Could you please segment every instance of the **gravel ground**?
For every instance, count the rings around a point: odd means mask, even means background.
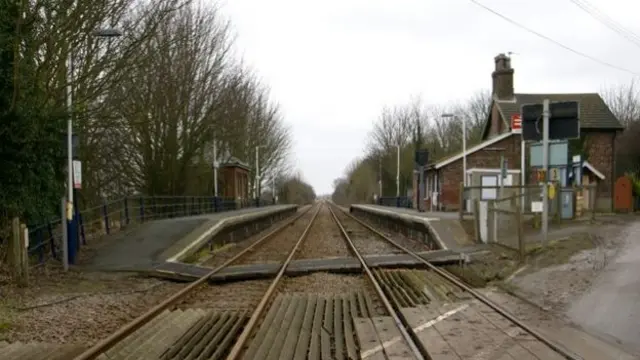
[[[202,262],[202,265],[214,268],[221,265],[226,261],[237,255],[239,253],[256,242],[279,226],[280,226],[291,219],[287,218],[276,223],[272,226],[264,230],[249,237],[249,238],[237,243],[228,244],[224,247],[215,250],[211,253],[209,258]],[[305,209],[299,209],[298,213],[305,211]],[[302,218],[298,221],[304,221]],[[266,240],[267,242],[272,240]],[[261,245],[260,247],[265,245]]]
[[[403,253],[403,252],[384,240],[374,234],[369,230],[346,215],[336,211],[336,215],[351,238],[356,248],[362,255],[385,254]]]
[[[0,281],[0,340],[17,341],[46,341],[60,343],[81,343],[90,344],[108,335],[182,287],[184,284],[167,283],[159,280],[144,278],[122,273],[92,273],[72,271],[65,273],[56,266],[32,272],[30,287],[19,289]]]
[[[259,245],[239,260],[233,265],[246,264],[250,264],[279,263],[284,261],[301,235],[316,211],[316,208],[312,209],[292,224],[286,229],[277,234],[272,238]]]
[[[588,289],[607,263],[617,252],[621,245],[623,226],[619,225],[609,225],[607,226],[594,226],[592,230],[583,236],[596,244],[593,248],[580,251],[559,264],[550,265],[543,260],[538,263],[533,262],[520,274],[511,279],[509,283],[514,286],[531,301],[548,310],[558,313],[564,312],[574,299]]]
[[[400,245],[406,248],[411,251],[415,252],[419,252],[430,251],[427,245],[420,241],[409,238],[404,235],[400,233],[392,232],[387,229],[379,227],[373,224],[369,223],[372,227],[379,231]],[[356,222],[352,220],[348,219],[346,221],[350,222],[355,224]],[[397,250],[394,246],[393,248],[395,252],[402,252],[401,250]],[[341,219],[346,218],[348,216],[342,215]],[[367,231],[364,227],[360,226],[362,228]]]
[[[333,220],[329,208],[325,204],[320,211],[306,238],[301,245],[296,255],[296,259],[309,259],[339,257],[347,257],[351,256],[349,249],[346,242],[343,238],[339,229]]]
[[[195,290],[183,301],[177,306],[181,308],[195,308],[225,310],[253,310],[258,304],[272,280],[253,280],[223,284],[211,285],[205,285]]]

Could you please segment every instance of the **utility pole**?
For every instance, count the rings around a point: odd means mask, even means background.
[[[255,151],[255,166],[256,168],[255,173],[256,171],[255,178],[255,185],[254,189],[255,193],[255,198],[257,202],[259,198],[259,181],[260,177],[259,160],[259,146],[256,146]]]
[[[379,195],[380,198],[382,198],[382,163],[381,158],[379,158],[379,162],[378,177]]]
[[[544,176],[543,183],[543,209],[542,218],[543,246],[547,245],[548,235],[548,215],[549,211],[548,194],[548,178],[549,156],[549,129],[550,107],[550,103],[549,99],[543,99],[543,127],[542,150]]]
[[[218,198],[218,165],[219,167],[217,156],[217,142],[214,136],[213,143],[213,158],[214,178],[214,197]]]
[[[396,197],[399,198],[400,196],[400,145],[397,145],[397,162],[396,181]]]

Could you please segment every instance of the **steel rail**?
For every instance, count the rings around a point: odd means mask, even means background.
[[[417,260],[428,267],[430,269],[469,293],[478,300],[491,308],[498,313],[506,318],[517,326],[523,329],[540,341],[567,359],[572,360],[583,360],[583,358],[560,345],[548,339],[539,332],[518,319],[508,311],[485,296],[470,287],[450,273],[437,267],[421,257],[414,252],[404,247],[363,221],[351,214],[341,209],[340,210],[349,217],[365,227],[378,236]]]
[[[424,360],[423,352],[414,340],[407,330],[406,326],[400,318],[382,289],[382,288],[364,259],[347,233],[340,221],[337,217],[332,208],[328,206],[334,221],[339,228],[342,235],[345,239],[352,252],[357,258],[373,285],[385,308],[393,319],[402,336],[403,337],[413,353],[415,358],[419,360]]]
[[[221,271],[242,257],[250,251],[262,243],[280,232],[309,212],[312,206],[310,207],[262,237],[254,243],[220,265],[187,286],[183,288],[132,321],[126,324],[107,337],[74,358],[74,360],[92,360],[108,350],[116,344],[150,321],[173,304],[207,281],[212,276]]]
[[[238,358],[245,345],[258,322],[277,286],[279,282],[283,277],[287,268],[301,244],[305,239],[319,212],[323,205],[319,203],[318,207],[309,223],[302,234],[297,241],[284,262],[276,276],[273,280],[257,306],[251,316],[227,357],[226,360],[234,360]]]

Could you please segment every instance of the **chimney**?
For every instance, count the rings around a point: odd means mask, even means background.
[[[492,74],[493,84],[492,94],[495,99],[502,100],[509,100],[513,99],[514,95],[513,77],[514,71],[511,67],[511,58],[502,53],[495,57],[495,69]]]

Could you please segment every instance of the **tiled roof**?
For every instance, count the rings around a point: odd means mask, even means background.
[[[506,121],[510,121],[512,115],[520,113],[522,105],[537,103],[542,103],[544,99],[548,99],[552,102],[569,101],[579,101],[580,105],[579,109],[580,113],[580,125],[582,129],[622,130],[624,127],[610,110],[600,95],[596,93],[566,94],[527,94],[515,93],[515,101],[501,101],[499,100],[495,102],[499,107]]]

